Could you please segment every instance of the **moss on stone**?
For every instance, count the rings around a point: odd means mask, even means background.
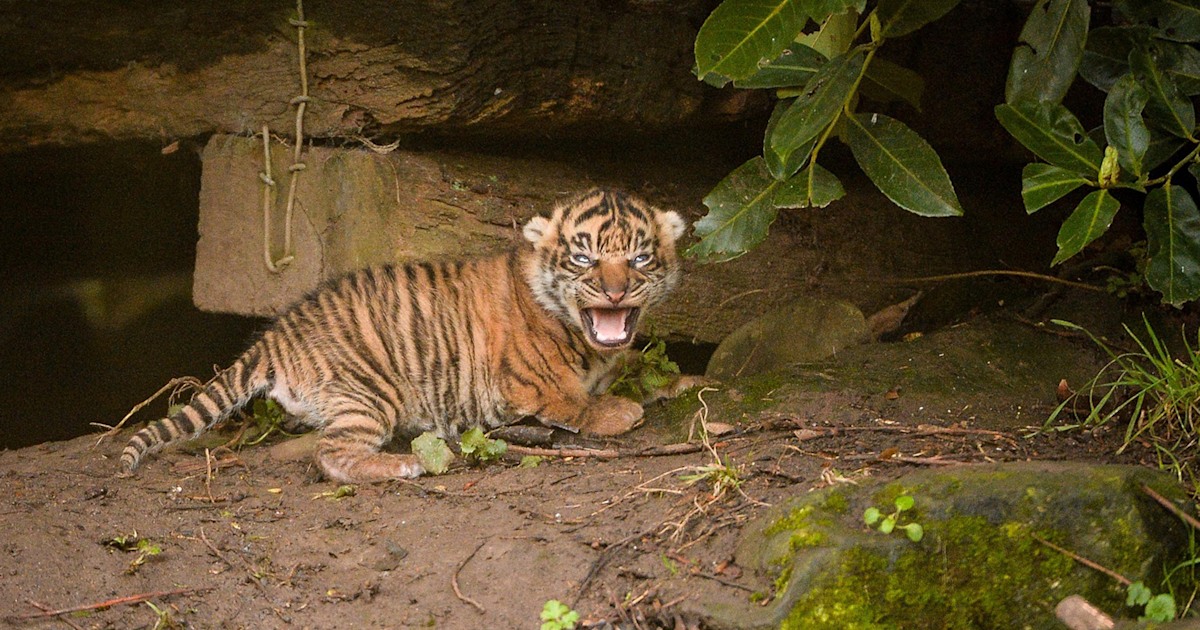
[[[859,547],[846,551],[836,573],[815,582],[813,587],[796,601],[782,628],[980,628],[1025,627],[1031,618],[1052,617],[1053,607],[1067,592],[1075,565],[1070,559],[1034,541],[1027,525],[1008,521],[997,528],[982,517],[960,516],[927,525],[928,536],[922,544],[906,544],[892,560],[893,547]]]

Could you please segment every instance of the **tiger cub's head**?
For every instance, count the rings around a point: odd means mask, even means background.
[[[562,321],[581,330],[589,343],[599,350],[624,348],[632,343],[638,322],[645,309],[661,302],[678,283],[681,273],[675,245],[687,227],[677,212],[657,210],[636,198],[620,192],[597,189],[556,208],[550,217],[535,216],[524,227],[524,237],[533,244],[534,255],[527,260],[525,270],[527,280],[539,304]]]

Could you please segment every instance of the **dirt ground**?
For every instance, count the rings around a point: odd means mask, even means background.
[[[148,628],[161,624],[201,628],[339,627],[536,628],[545,602],[556,598],[578,610],[583,628],[705,628],[704,605],[753,606],[752,595],[770,596],[773,577],[731,563],[741,528],[774,503],[824,485],[892,477],[920,467],[1034,459],[1136,462],[1146,456],[1135,449],[1114,457],[1119,431],[1024,436],[1021,427],[1040,424],[1052,408],[1059,370],[1087,373],[1099,359],[1085,341],[1062,338],[1002,317],[980,317],[909,343],[877,344],[845,351],[829,364],[792,371],[787,377],[725,384],[699,398],[695,392],[649,409],[646,426],[612,442],[559,445],[616,450],[615,457],[555,457],[531,468],[518,467],[516,457],[478,469],[459,465],[441,477],[357,486],[352,496],[335,497],[337,485],[321,480],[293,443],[211,453],[172,451],[152,459],[132,478],[116,478],[117,458],[129,432],[100,441],[98,435],[0,453],[0,618],[15,627]],[[714,462],[713,453],[694,443],[684,454],[645,454],[644,448],[681,442],[700,419],[733,429],[711,441],[714,449],[739,471],[740,487],[715,497],[708,482],[688,483],[687,476]],[[996,355],[997,338],[1016,345],[1014,358]],[[851,379],[849,372],[871,372],[872,377]],[[55,617],[47,611],[84,609]]]

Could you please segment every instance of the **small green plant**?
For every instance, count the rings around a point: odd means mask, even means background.
[[[610,393],[639,401],[645,400],[655,392],[667,387],[681,373],[678,365],[667,357],[665,341],[656,335],[652,335],[651,339],[638,355],[623,365],[619,375],[609,389]]]
[[[660,553],[660,561],[671,577],[677,576],[679,572],[679,568],[677,563],[665,553]]]
[[[1155,594],[1140,580],[1127,585],[1126,607],[1139,607],[1143,609],[1143,614],[1139,617],[1139,621],[1166,622],[1176,618],[1176,608],[1173,596],[1168,593]]]
[[[149,601],[143,602],[156,614],[156,620],[152,630],[157,630],[172,629],[180,627],[178,623],[173,619],[170,613],[170,609],[165,607],[161,609]]]
[[[131,575],[136,573],[141,566],[151,557],[162,553],[162,548],[148,539],[139,537],[136,531],[129,535],[116,536],[104,541],[104,545],[112,549],[129,553],[136,553],[135,557],[129,562],[126,573]]]
[[[475,427],[460,435],[460,449],[463,455],[471,462],[484,463],[500,459],[507,450],[507,443],[502,440],[489,438],[484,433],[479,427]]]
[[[708,482],[712,489],[711,493],[714,498],[719,498],[725,495],[728,491],[738,489],[742,482],[741,474],[738,468],[727,459],[723,460],[718,459],[714,456],[715,462],[707,465],[692,467],[693,472],[679,477],[689,486],[703,481]]]
[[[338,500],[356,495],[357,491],[355,485],[339,485],[336,489],[319,493],[313,496],[313,499],[324,498],[330,500]]]
[[[444,440],[431,432],[425,432],[411,442],[412,453],[418,457],[426,472],[433,475],[439,475],[446,472],[454,458],[454,454]]]
[[[1185,358],[1176,358],[1144,317],[1145,334],[1142,338],[1125,325],[1125,332],[1137,347],[1133,351],[1119,352],[1078,325],[1060,320],[1052,320],[1055,324],[1087,334],[1111,359],[1090,382],[1056,408],[1047,421],[1047,427],[1051,426],[1067,411],[1086,405],[1087,415],[1077,424],[1057,425],[1057,430],[1084,426],[1091,427],[1122,421],[1126,423],[1123,449],[1135,440],[1145,440],[1156,450],[1161,467],[1171,470],[1181,479],[1192,483],[1194,491],[1199,490],[1193,452],[1200,441],[1200,354],[1184,338]]]
[[[914,542],[919,542],[923,537],[923,527],[914,521],[903,525],[898,524],[903,512],[910,510],[914,507],[915,501],[911,495],[901,495],[896,498],[894,502],[895,511],[885,516],[877,507],[870,507],[865,510],[863,518],[866,525],[875,529],[884,534],[889,534],[896,528],[904,530],[907,537]]]
[[[239,440],[238,446],[253,446],[259,444],[272,435],[277,433],[285,435],[293,435],[282,428],[286,420],[286,413],[278,403],[271,399],[261,398],[254,401],[251,418],[255,430],[252,435],[245,436]]]
[[[540,625],[541,630],[573,630],[577,625],[579,618],[579,614],[568,606],[557,600],[550,600],[544,603],[540,618],[543,623]]]
[[[535,468],[540,465],[544,458],[544,457],[536,455],[526,455],[522,457],[518,466],[520,468]]]

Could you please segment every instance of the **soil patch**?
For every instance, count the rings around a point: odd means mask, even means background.
[[[742,528],[771,505],[827,485],[895,475],[920,467],[1037,459],[1133,463],[1151,458],[1137,446],[1116,457],[1120,430],[1023,435],[1022,426],[1040,424],[1052,408],[1058,378],[1099,366],[1088,342],[1053,336],[1001,316],[981,317],[906,344],[874,344],[845,351],[827,363],[735,382],[649,408],[647,426],[612,442],[565,442],[557,446],[617,448],[620,457],[549,458],[533,469],[516,466],[517,459],[481,468],[456,467],[444,476],[360,486],[339,499],[336,485],[320,480],[308,460],[273,457],[269,447],[204,453],[173,451],[148,461],[134,478],[116,478],[117,459],[128,433],[98,443],[97,435],[0,453],[0,576],[0,616],[21,627],[129,628],[154,626],[159,614],[147,603],[120,604],[120,598],[148,593],[157,610],[190,627],[356,627],[534,628],[546,600],[559,599],[579,611],[584,627],[706,627],[698,602],[741,606],[772,595],[772,576],[737,566],[732,558]],[[702,417],[732,426],[730,433],[712,437],[712,446],[737,472],[742,484],[715,497],[709,482],[687,480],[715,461],[709,449],[674,455],[637,455],[644,447],[684,441]],[[161,552],[120,551],[114,539],[146,539]],[[56,618],[26,618],[42,611],[115,603]]]

